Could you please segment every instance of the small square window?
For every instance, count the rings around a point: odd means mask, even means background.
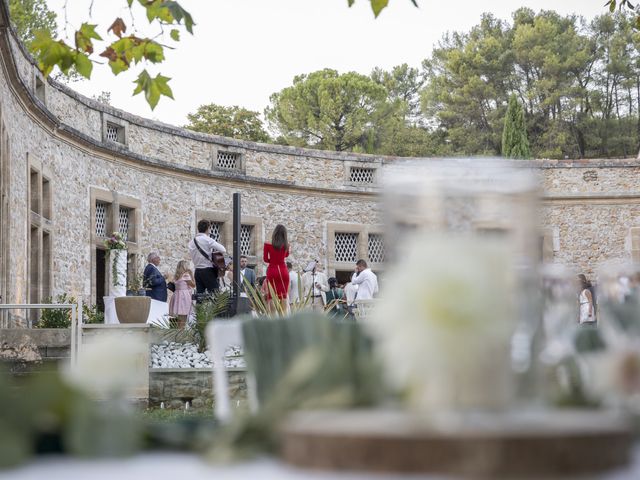
[[[241,225],[240,236],[240,251],[241,255],[249,256],[253,256],[253,247],[254,225]]]
[[[369,234],[368,239],[368,253],[369,261],[373,263],[379,263],[384,262],[385,258],[385,250],[383,238],[382,234]]]
[[[354,262],[357,260],[358,250],[358,233],[335,233],[335,262]]]
[[[110,141],[125,144],[125,130],[123,126],[107,121],[105,127],[105,138]]]
[[[43,80],[36,74],[35,79],[35,94],[36,96],[41,102],[45,103],[45,84]]]
[[[212,222],[214,221],[210,222],[211,225],[210,236],[213,240],[219,243],[222,243],[223,222]]]
[[[217,151],[217,167],[232,170],[240,170],[240,154],[238,153],[222,151]]]
[[[101,202],[96,202],[95,215],[96,237],[107,237],[107,203]]]
[[[362,184],[370,184],[374,183],[375,177],[375,169],[373,168],[351,167],[349,180],[353,183]]]

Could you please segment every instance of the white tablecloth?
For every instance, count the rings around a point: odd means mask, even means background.
[[[67,457],[41,457],[17,469],[0,471],[0,480],[71,480],[75,479],[108,480],[138,480],[145,479],[162,480],[199,479],[241,480],[389,480],[395,479],[452,480],[456,478],[436,475],[375,474],[364,472],[339,472],[306,470],[292,467],[276,459],[268,458],[227,465],[210,465],[194,454],[164,453],[143,454],[132,458],[104,460],[84,460]],[[585,477],[569,477],[573,480],[582,479],[597,480],[640,480],[640,448],[636,447],[632,464],[629,468],[604,474]]]
[[[151,299],[151,306],[148,318],[146,323],[151,323],[160,318],[168,314],[168,303]],[[110,296],[103,297],[105,309],[105,317],[104,324],[120,324],[116,315],[115,302],[116,297]]]

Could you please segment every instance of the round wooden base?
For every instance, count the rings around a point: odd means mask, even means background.
[[[480,477],[523,477],[594,473],[628,464],[632,439],[628,421],[614,414],[594,411],[555,411],[442,415],[429,417],[407,412],[376,410],[358,410],[354,411],[325,411],[297,412],[290,417],[283,427],[283,456],[285,461],[298,466],[325,469],[436,473]]]

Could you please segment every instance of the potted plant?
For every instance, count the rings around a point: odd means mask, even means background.
[[[128,281],[126,295],[129,296],[146,296],[146,290],[143,285],[144,275],[139,273],[134,273],[136,274],[131,275]]]

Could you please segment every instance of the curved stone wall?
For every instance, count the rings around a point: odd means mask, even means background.
[[[85,98],[63,85],[43,78],[9,26],[6,2],[0,2],[0,48],[0,225],[0,301],[20,303],[42,298],[46,294],[71,293],[95,301],[102,278],[99,270],[101,238],[97,225],[101,207],[112,221],[105,229],[116,230],[121,208],[130,213],[130,252],[143,256],[150,250],[159,250],[167,272],[187,255],[186,246],[200,217],[223,222],[223,239],[228,247],[232,192],[243,193],[243,221],[253,230],[251,260],[260,266],[261,245],[278,222],[289,227],[293,260],[299,268],[312,258],[320,258],[329,272],[352,269],[351,261],[337,262],[333,251],[336,232],[357,232],[357,255],[367,257],[367,238],[382,231],[375,191],[381,169],[395,158],[322,151],[262,144],[200,134],[138,117]],[[640,163],[635,160],[560,161],[538,160],[521,163],[523,167],[537,169],[546,198],[542,210],[545,259],[569,264],[590,274],[608,258],[634,258],[640,250],[635,228],[640,226]]]

